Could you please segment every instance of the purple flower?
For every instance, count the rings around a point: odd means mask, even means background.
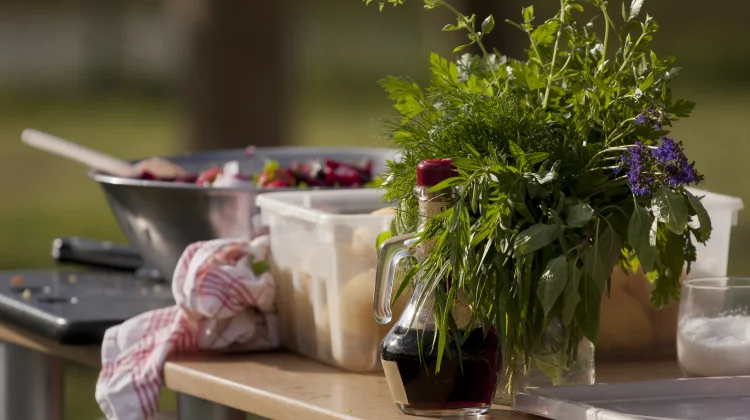
[[[694,163],[689,163],[684,151],[682,142],[676,142],[672,139],[668,137],[662,137],[661,143],[652,153],[659,165],[664,178],[664,183],[673,188],[690,184],[698,184],[703,180],[703,176],[696,171],[694,167]]]
[[[662,123],[664,118],[662,108],[656,109],[652,107],[643,110],[635,119],[635,124],[644,126],[647,125],[651,126],[655,131],[661,131],[663,127]]]
[[[681,156],[684,156],[681,145],[674,142],[675,141],[668,137],[662,137],[662,142],[660,146],[653,150],[652,154],[659,162],[663,163],[667,163],[671,161],[679,160]]]
[[[659,146],[655,148],[646,146],[640,141],[636,143],[620,156],[620,164],[615,170],[615,175],[619,175],[627,167],[627,180],[633,194],[639,196],[651,194],[655,185],[663,184],[671,188],[676,188],[691,184],[698,184],[705,178],[695,170],[694,163],[689,163],[681,142],[676,142],[671,138],[663,137]],[[657,180],[661,182],[655,184]]]
[[[651,155],[649,149],[642,141],[637,141],[634,146],[628,149],[621,157],[621,166],[628,166],[627,176],[631,191],[636,195],[640,196],[649,194],[651,191],[651,185],[655,179],[649,175]]]

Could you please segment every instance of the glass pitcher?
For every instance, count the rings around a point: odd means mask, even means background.
[[[381,360],[392,397],[399,408],[406,414],[429,416],[455,416],[481,414],[490,408],[496,387],[499,369],[498,338],[494,329],[488,331],[478,328],[468,333],[460,348],[460,357],[456,341],[451,339],[448,351],[443,354],[440,371],[436,372],[437,350],[433,345],[436,332],[432,308],[434,296],[429,297],[420,309],[418,299],[422,287],[417,276],[403,292],[412,291],[412,297],[404,311],[381,345]],[[426,243],[416,246],[415,234],[411,233],[387,240],[380,248],[378,261],[373,309],[376,320],[383,324],[390,322],[391,318],[390,300],[396,274],[407,259],[421,260],[429,250],[430,244]],[[417,172],[417,187],[415,191],[419,199],[421,229],[426,219],[435,216],[451,205],[456,194],[452,188],[431,192],[430,188],[445,179],[455,176],[455,171],[449,159],[435,159],[420,163]],[[461,335],[471,319],[471,308],[460,300],[451,312]]]

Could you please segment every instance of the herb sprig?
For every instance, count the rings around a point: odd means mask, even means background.
[[[533,5],[522,9],[522,21],[510,23],[528,36],[527,60],[513,60],[487,48],[482,39],[496,26],[492,15],[478,23],[475,15],[466,16],[445,0],[423,0],[427,9],[443,7],[454,13],[457,23],[444,26],[445,31],[465,30],[469,42],[454,49],[454,53],[476,43],[481,54],[466,53],[451,62],[433,53],[430,58],[432,79],[424,89],[407,77],[388,77],[381,82],[402,117],[391,125],[391,138],[404,159],[389,163],[389,176],[383,185],[387,199],[399,203],[398,226],[401,232],[416,230],[415,167],[424,158],[453,157],[459,175],[434,188],[459,187],[459,198],[454,206],[429,222],[417,237],[435,242],[434,250],[410,272],[422,281],[420,303],[433,293],[435,320],[441,350],[450,340],[462,341],[448,315],[460,291],[473,309],[472,327],[497,328],[507,366],[552,352],[561,353],[564,365],[572,362],[582,336],[595,343],[598,333],[600,304],[615,266],[633,272],[640,266],[654,285],[652,303],[658,307],[679,296],[679,278],[696,258],[693,239],[705,244],[711,233],[710,218],[698,199],[684,187],[702,180],[680,145],[667,136],[672,123],[691,114],[694,103],[673,98],[668,84],[679,71],[672,58],[662,58],[649,48],[659,26],[650,15],[641,19],[643,0],[623,4],[621,20],[612,18],[605,0],[562,0],[556,15],[537,25]],[[596,8],[605,24],[603,38],[596,33],[593,22],[578,22],[585,5]],[[404,0],[379,0],[379,6],[401,4]],[[448,287],[438,287],[449,274],[452,279]]]

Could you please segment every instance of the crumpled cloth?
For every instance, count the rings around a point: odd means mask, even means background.
[[[185,250],[179,261],[173,277],[172,290],[176,302],[175,306],[144,313],[106,331],[102,347],[102,367],[96,387],[96,399],[108,420],[144,420],[152,418],[159,410],[158,403],[164,363],[170,354],[200,350],[245,351],[268,350],[279,346],[278,320],[274,312],[275,291],[273,278],[268,271],[256,277],[247,262],[265,261],[269,245],[267,235],[251,241],[223,239],[194,243]]]

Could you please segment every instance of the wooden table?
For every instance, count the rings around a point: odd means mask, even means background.
[[[393,403],[384,377],[381,373],[365,374],[347,373],[290,353],[267,353],[250,355],[215,357],[204,355],[184,355],[173,359],[166,364],[164,373],[167,387],[175,391],[192,395],[244,411],[279,420],[326,420],[335,419],[348,420],[361,419],[376,420],[417,418],[402,414]],[[599,382],[610,382],[675,378],[681,376],[676,361],[658,361],[660,362],[606,364],[597,368],[597,378]],[[514,412],[506,407],[496,407],[488,415],[480,417],[486,419],[529,420],[537,417]]]
[[[279,420],[355,420],[416,419],[400,412],[392,402],[384,376],[380,373],[363,374],[347,373],[291,353],[279,352],[224,356],[202,354],[180,355],[173,358],[164,366],[165,386],[178,393],[178,418],[183,419],[244,419],[244,412]],[[0,341],[22,347],[26,352],[42,354],[76,361],[95,368],[100,366],[99,348],[63,346],[9,326],[0,324]],[[612,382],[676,378],[681,375],[675,360],[653,362],[600,364],[597,368],[597,381]],[[537,417],[514,412],[505,407],[496,407],[488,414],[479,418],[495,420],[531,420]]]

